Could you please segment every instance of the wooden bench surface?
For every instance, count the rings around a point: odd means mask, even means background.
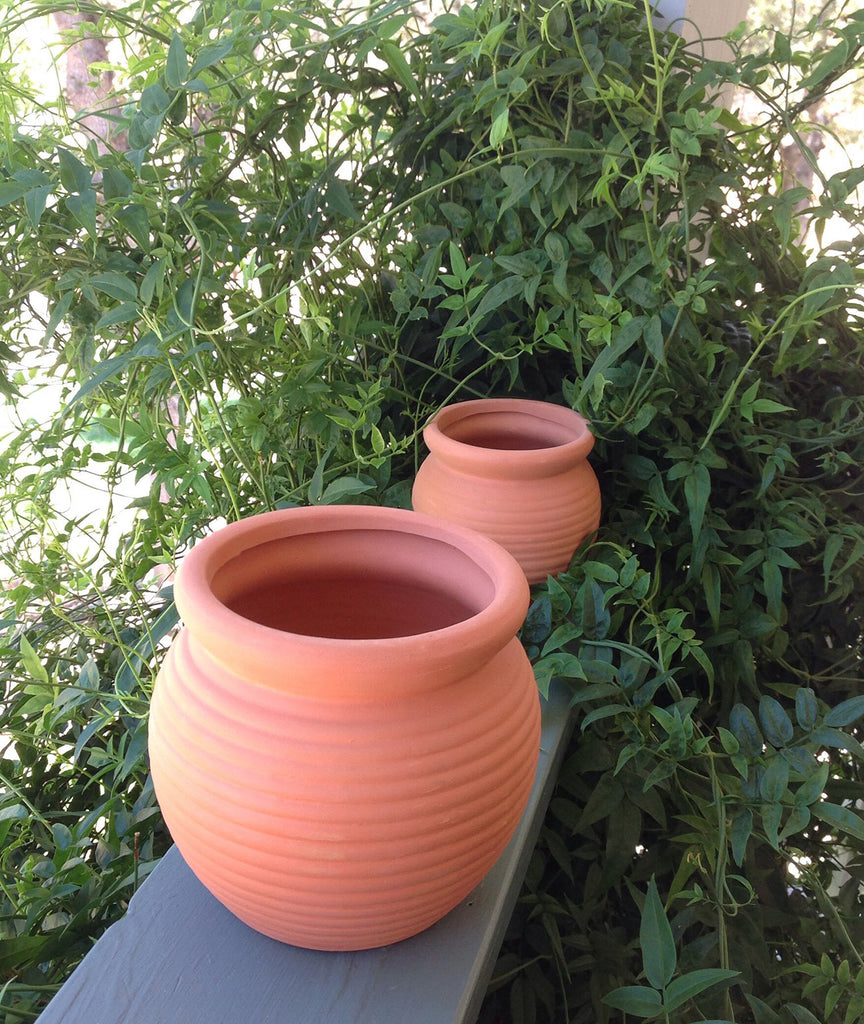
[[[476,1018],[555,783],[569,731],[568,693],[557,688],[544,703],[540,761],[531,797],[516,834],[490,873],[465,901],[438,923],[417,936],[381,949],[349,953],[311,951],[285,945],[252,931],[218,903],[192,874],[175,847],[167,854],[133,898],[126,916],[107,930],[39,1018],[39,1024],[469,1024]]]

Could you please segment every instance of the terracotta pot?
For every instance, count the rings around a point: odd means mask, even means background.
[[[532,786],[539,749],[539,702],[531,666],[515,635],[528,609],[528,588],[518,565],[503,549],[473,532],[405,510],[354,506],[294,509],[254,516],[215,532],[183,559],[174,592],[184,625],[165,659],[153,695],[149,741],[154,786],[167,824],[188,865],[217,899],[252,927],[279,940],[315,949],[360,949],[391,943],[425,929],[461,901],[491,868],[515,829]]]
[[[569,408],[543,402],[515,399],[484,399],[443,407],[423,431],[430,453],[417,474],[412,497],[414,510],[437,516],[474,529],[497,541],[517,558],[531,584],[566,570],[579,543],[597,530],[600,519],[600,488],[586,457],[595,443],[586,420]]]

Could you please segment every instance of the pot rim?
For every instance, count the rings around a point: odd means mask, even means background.
[[[440,686],[468,674],[511,641],[523,622],[531,599],[527,582],[515,558],[495,542],[470,529],[433,517],[398,508],[357,505],[299,507],[252,515],[232,523],[201,539],[182,559],[175,582],[175,601],[187,631],[215,661],[247,680],[316,697],[379,697],[389,684],[381,678],[393,679],[394,694],[429,688],[430,681]],[[215,576],[229,561],[256,547],[273,541],[306,535],[359,530],[391,534],[387,543],[397,543],[399,534],[422,536],[452,547],[468,558],[491,581],[492,599],[475,614],[450,625],[427,632],[392,637],[360,639],[312,636],[266,626],[231,610],[211,589]],[[322,665],[326,661],[331,678],[322,684]],[[274,664],[285,668],[274,673]]]
[[[512,398],[490,398],[472,400],[443,406],[424,427],[423,435],[429,451],[455,466],[482,476],[489,475],[489,470],[528,476],[534,475],[539,470],[545,474],[564,471],[587,457],[596,442],[587,419],[569,407],[536,400]],[[549,422],[572,433],[572,438],[560,444],[528,449],[501,449],[478,446],[451,437],[447,431],[475,415],[501,413]]]

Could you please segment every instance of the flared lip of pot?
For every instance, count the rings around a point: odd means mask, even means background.
[[[184,557],[177,572],[174,596],[185,629],[222,666],[248,682],[319,699],[375,699],[438,688],[472,673],[512,640],[523,623],[531,599],[528,584],[515,558],[495,542],[470,529],[409,510],[373,506],[339,505],[295,508],[253,515],[225,526],[197,543]],[[211,585],[220,569],[243,552],[279,539],[340,530],[367,530],[388,532],[390,543],[398,543],[398,534],[418,534],[456,548],[492,581],[492,599],[475,614],[446,627],[419,634],[383,638],[353,639],[310,636],[265,626],[230,609],[215,594]]]
[[[429,422],[422,432],[429,451],[454,468],[482,477],[502,476],[528,478],[550,475],[566,471],[587,457],[594,445],[595,440],[587,420],[570,408],[552,403],[527,399],[503,398],[473,400],[444,406]],[[551,446],[528,449],[499,449],[473,445],[449,436],[448,431],[476,415],[506,413],[553,424],[572,435],[570,440]]]

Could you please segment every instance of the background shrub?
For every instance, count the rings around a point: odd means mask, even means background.
[[[567,403],[592,420],[605,509],[600,534],[560,579],[538,587],[523,634],[543,691],[557,678],[571,685],[578,726],[482,1020],[713,1018],[762,1021],[857,1020],[864,1005],[861,947],[860,689],[862,629],[862,405],[860,167],[817,176],[817,192],[784,187],[779,144],[861,58],[864,18],[856,11],[823,25],[831,50],[790,34],[730,65],[701,61],[629,3],[479,3],[424,23],[395,2],[352,11],[253,3],[204,5],[182,25],[172,4],[149,4],[146,16],[92,7],[99,34],[125,55],[115,74],[114,136],[90,142],[56,111],[39,110],[7,61],[0,161],[2,331],[13,407],[37,356],[60,383],[62,409],[45,423],[22,425],[2,456],[3,557],[9,578],[0,664],[5,690],[3,731],[14,743],[0,765],[1,958],[9,1020],[31,1018],[167,847],[146,768],[146,715],[153,672],[176,620],[166,570],[192,541],[224,519],[304,502],[406,502],[424,420],[444,401],[506,392]],[[109,489],[107,525],[58,513],[59,487],[94,475]],[[724,81],[757,95],[768,113],[755,125],[714,103]],[[121,531],[108,528],[132,479],[138,494]],[[11,30],[49,9],[38,2],[6,16]],[[844,242],[820,244],[829,218],[847,223]]]

